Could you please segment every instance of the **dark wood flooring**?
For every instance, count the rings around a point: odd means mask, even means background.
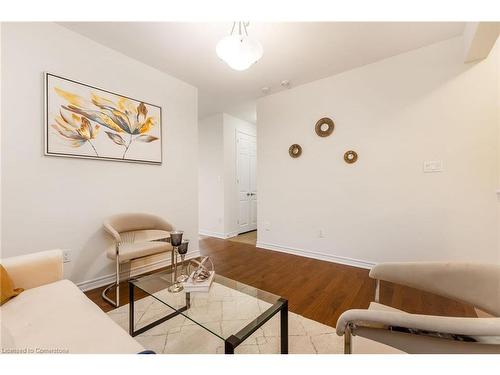
[[[349,309],[358,308],[366,308],[373,299],[376,282],[368,277],[369,270],[257,248],[252,245],[213,238],[203,238],[200,242],[200,250],[203,255],[209,255],[214,262],[217,273],[230,278],[284,297],[288,299],[290,311],[334,327],[341,313]],[[474,309],[470,306],[414,289],[385,282],[381,283],[380,302],[413,313],[452,316],[476,316]],[[103,301],[100,295],[103,287],[85,293],[106,312],[114,308]],[[120,292],[122,305],[128,303],[128,290],[125,282]],[[144,297],[139,292],[135,298]]]

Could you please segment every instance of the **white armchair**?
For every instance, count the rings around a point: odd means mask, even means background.
[[[359,309],[348,310],[341,315],[337,323],[337,334],[344,337],[344,350],[346,354],[357,352],[351,336],[358,336],[381,343],[408,353],[500,353],[500,265],[440,262],[412,262],[410,263],[386,263],[375,266],[370,273],[370,277],[377,280],[375,299],[367,310]],[[460,318],[411,314],[382,305],[378,303],[381,280],[419,289],[473,305],[491,316],[487,318]]]
[[[104,230],[114,239],[114,246],[107,249],[107,256],[115,262],[116,275],[115,282],[109,285],[102,291],[102,298],[117,308],[120,302],[119,291],[120,293],[120,266],[125,263],[129,263],[134,260],[142,258],[146,258],[157,254],[170,252],[173,258],[173,249],[169,242],[165,241],[170,238],[170,233],[173,229],[172,225],[161,218],[150,214],[140,213],[125,213],[112,216],[106,219],[103,224]],[[111,299],[107,294],[113,288],[115,288],[115,300]]]

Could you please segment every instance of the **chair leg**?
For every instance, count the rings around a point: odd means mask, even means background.
[[[350,324],[348,324],[344,332],[344,354],[352,354],[352,337]]]
[[[117,254],[116,259],[116,294],[115,292],[116,300],[116,308],[117,306],[118,308],[120,299],[119,300],[120,290],[120,285],[119,287],[120,279],[120,268],[119,257]]]
[[[109,285],[103,290],[102,294],[102,298],[115,307],[119,307],[119,294],[120,272],[120,268],[119,257],[117,254],[116,259],[116,277],[115,282]],[[107,296],[107,292],[114,287],[115,287],[116,291],[115,292],[115,301],[114,301]]]

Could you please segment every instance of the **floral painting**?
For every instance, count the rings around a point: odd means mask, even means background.
[[[162,156],[161,108],[151,104],[51,74],[47,73],[45,77],[46,115],[46,134],[45,151],[46,155],[75,157],[161,164]]]

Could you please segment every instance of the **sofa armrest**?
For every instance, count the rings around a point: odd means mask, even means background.
[[[57,281],[63,279],[63,255],[61,250],[50,250],[30,254],[2,259],[1,263],[8,273],[12,280],[15,287],[17,288],[30,289]]]
[[[471,336],[491,336],[500,337],[500,318],[472,318],[450,317],[410,314],[403,312],[399,312],[372,310],[353,309],[345,312],[340,316],[337,322],[336,331],[339,336],[343,335],[347,325],[351,323],[363,327],[371,327],[376,328],[389,327],[399,327],[417,330]]]

